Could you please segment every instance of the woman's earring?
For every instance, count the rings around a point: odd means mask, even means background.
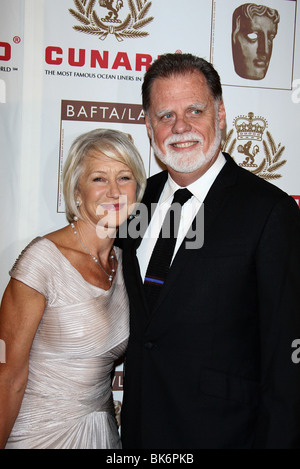
[[[79,209],[80,205],[80,201],[78,200],[76,200],[76,203],[75,201],[77,209]],[[74,221],[78,221],[78,217],[75,215],[73,218]]]

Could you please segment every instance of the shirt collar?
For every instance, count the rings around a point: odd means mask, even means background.
[[[226,162],[224,155],[220,152],[216,160],[210,168],[199,178],[190,185],[186,186],[190,191],[198,200],[201,204],[203,202],[209,190],[217,176]],[[168,202],[170,198],[172,198],[175,192],[182,187],[177,184],[171,177],[169,173],[168,178],[158,204],[162,204]]]

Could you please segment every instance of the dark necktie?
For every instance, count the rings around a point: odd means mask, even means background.
[[[181,209],[184,204],[192,195],[190,191],[186,189],[180,189],[175,192],[172,203],[166,215],[158,238],[151,256],[145,277],[144,284],[144,289],[150,309],[152,310],[155,303],[165,282],[169,269],[173,255],[177,237],[181,214]]]

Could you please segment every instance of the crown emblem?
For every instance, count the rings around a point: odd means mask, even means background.
[[[228,132],[222,144],[222,151],[225,151],[231,155],[233,159],[237,158],[237,163],[254,174],[266,180],[272,181],[282,177],[278,171],[287,161],[281,159],[286,147],[280,143],[276,144],[274,139],[268,129],[268,123],[266,119],[262,117],[254,116],[254,112],[249,112],[248,115],[240,115],[234,118],[233,123],[234,127]],[[242,157],[242,162],[238,163],[238,160]]]
[[[237,138],[240,140],[251,140],[262,141],[262,137],[265,130],[267,126],[267,121],[262,117],[254,116],[254,112],[249,112],[248,117],[242,115],[235,118],[233,122],[237,132]]]

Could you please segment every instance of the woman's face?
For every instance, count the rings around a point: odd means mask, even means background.
[[[122,162],[117,161],[110,158],[97,151],[92,151],[87,156],[83,167],[83,171],[79,181],[79,186],[76,197],[80,204],[79,210],[83,219],[98,227],[108,228],[115,228],[125,221],[133,210],[136,199],[137,183],[130,168]]]

